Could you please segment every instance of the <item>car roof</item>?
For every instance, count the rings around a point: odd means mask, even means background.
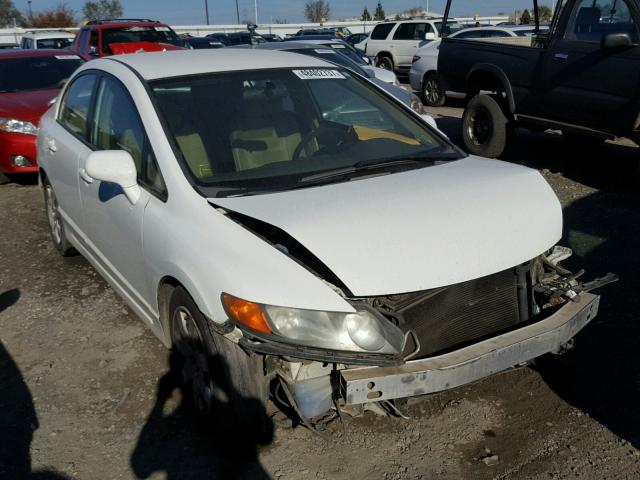
[[[216,49],[188,50],[175,51],[140,53],[107,57],[90,61],[90,68],[97,68],[107,62],[116,61],[127,65],[136,71],[146,80],[152,80],[182,76],[207,74],[211,73],[267,69],[276,68],[312,68],[316,67],[325,68],[334,68],[334,65],[316,58],[303,56],[293,53],[278,51],[266,51],[253,49],[231,48]]]
[[[28,31],[23,33],[22,37],[39,39],[56,38],[74,38],[75,34],[62,30],[48,30],[46,31]]]
[[[331,47],[320,44],[310,41],[298,40],[300,41],[276,42],[268,43],[257,45],[253,48],[261,50],[267,50],[284,51],[298,49],[312,49],[327,50],[334,51]]]
[[[0,50],[0,59],[17,58],[41,57],[62,56],[75,56],[79,59],[81,58],[70,50],[60,49],[7,49],[5,50]]]

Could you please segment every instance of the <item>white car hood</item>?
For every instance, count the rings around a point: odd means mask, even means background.
[[[214,204],[261,220],[284,230],[324,262],[355,296],[373,296],[411,292],[453,284],[492,274],[528,261],[553,246],[561,238],[562,216],[559,201],[543,177],[535,170],[500,161],[470,157],[436,166],[331,185],[253,196],[210,199]]]

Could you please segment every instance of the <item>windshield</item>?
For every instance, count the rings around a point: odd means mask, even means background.
[[[37,49],[60,49],[67,48],[71,46],[75,38],[49,38],[47,39],[37,40]]]
[[[446,32],[448,36],[467,27],[459,23],[454,21],[448,21],[446,27]],[[441,21],[434,22],[439,34],[442,35],[442,26],[443,22]]]
[[[15,92],[48,89],[55,89],[62,88],[69,77],[83,62],[77,55],[57,55],[55,56],[44,56],[0,59],[0,92]]]
[[[371,75],[348,57],[339,53],[332,49],[324,48],[317,49],[311,48],[306,49],[292,50],[294,52],[316,57],[336,64],[349,69],[363,76],[369,78],[373,76]]]
[[[178,38],[174,31],[167,26],[133,26],[121,28],[110,28],[103,30],[103,49],[107,48],[110,43],[135,43],[139,42],[166,43],[172,44],[178,46],[182,46],[182,42]]]
[[[184,166],[195,185],[207,196],[226,196],[303,187],[308,178],[347,167],[356,167],[404,159],[426,160],[417,166],[428,165],[426,159],[459,158],[460,154],[411,113],[363,80],[342,69],[304,68],[248,71],[168,79],[151,82],[153,93]]]

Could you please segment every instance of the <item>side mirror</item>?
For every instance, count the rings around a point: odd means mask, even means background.
[[[627,47],[632,45],[631,38],[628,33],[609,33],[611,34],[604,35],[602,39],[601,46],[604,49],[610,48]]]
[[[92,152],[87,159],[85,167],[86,173],[91,177],[98,180],[106,182],[110,182],[118,185],[122,188],[125,195],[132,204],[136,203],[140,196],[140,188],[137,182],[137,173],[134,161],[130,154],[123,150],[106,150]]]
[[[436,36],[434,32],[427,32],[425,35],[425,40],[430,41],[435,40],[436,38]]]
[[[368,64],[371,64],[371,59],[368,57],[364,56],[362,57],[364,61]]]

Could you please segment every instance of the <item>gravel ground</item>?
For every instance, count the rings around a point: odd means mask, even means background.
[[[582,152],[567,147],[558,134],[521,133],[505,159],[540,169],[560,197],[565,213],[565,243],[576,251],[569,267],[586,269],[588,278],[612,271],[621,275],[620,283],[603,288],[600,316],[578,335],[575,349],[562,356],[542,359],[535,367],[508,371],[477,383],[440,394],[414,399],[408,404],[409,420],[366,415],[330,425],[324,438],[305,429],[276,427],[272,440],[263,445],[227,442],[203,426],[183,404],[167,352],[81,256],[64,259],[55,254],[50,242],[38,186],[9,184],[0,187],[0,478],[162,479],[243,478],[317,479],[532,478],[640,479],[640,368],[636,347],[640,343],[637,240],[640,227],[640,206],[633,177],[639,152],[626,142],[608,143],[598,150]],[[432,109],[442,129],[457,142],[460,110],[454,108]]]

